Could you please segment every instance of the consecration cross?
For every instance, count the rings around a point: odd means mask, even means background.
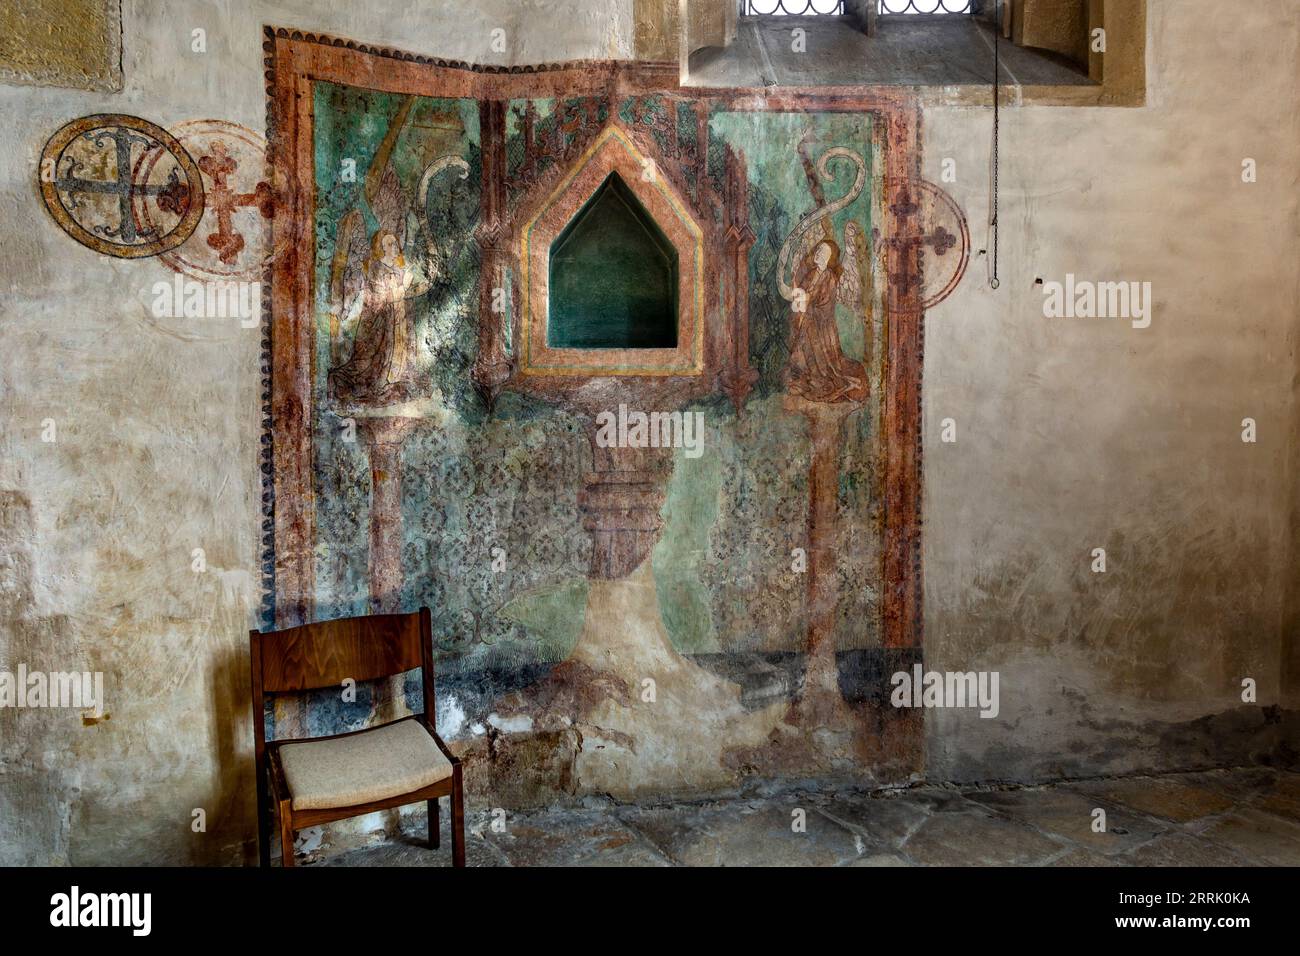
[[[116,158],[116,178],[112,180],[85,179],[76,175],[82,164],[73,159],[63,175],[56,180],[56,189],[71,196],[74,208],[80,204],[76,198],[78,193],[92,193],[114,195],[118,198],[119,221],[116,227],[100,224],[93,227],[94,232],[108,239],[118,240],[123,244],[131,244],[143,239],[154,239],[158,232],[151,227],[137,228],[132,204],[137,195],[155,196],[161,209],[183,216],[189,206],[189,187],[179,181],[176,169],[172,170],[166,183],[149,185],[132,181],[131,149],[134,144],[152,148],[157,145],[152,139],[134,133],[122,126],[87,131],[81,136],[102,150],[108,140],[112,140]]]
[[[889,248],[899,254],[891,259],[897,264],[889,269],[891,279],[901,288],[911,290],[920,288],[922,277],[916,266],[912,257],[906,254],[909,249],[916,248],[923,250],[928,247],[941,257],[957,244],[957,237],[942,225],[938,225],[932,231],[887,237],[884,242]],[[890,206],[890,210],[899,221],[911,223],[917,220],[921,207],[913,198],[909,191],[905,190],[899,200]],[[878,230],[873,230],[874,237],[879,238]]]
[[[217,216],[217,230],[206,237],[207,244],[218,253],[219,260],[228,265],[233,264],[246,243],[243,236],[233,228],[233,215],[239,207],[256,206],[264,218],[270,218],[273,211],[272,191],[266,182],[259,182],[252,193],[236,193],[230,187],[226,179],[238,169],[237,161],[230,156],[224,143],[217,141],[211,146],[211,153],[199,159],[199,168],[213,180],[213,187],[208,192],[208,203]]]

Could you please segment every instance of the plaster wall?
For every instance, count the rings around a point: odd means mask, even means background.
[[[1291,642],[1281,623],[1293,558],[1287,512],[1294,497],[1294,411],[1298,130],[1295,73],[1300,7],[1249,3],[1212,30],[1214,3],[1178,1],[1148,4],[1148,104],[1140,109],[1011,108],[1002,110],[999,291],[987,286],[988,255],[974,255],[970,273],[952,297],[927,314],[924,399],[926,647],[930,667],[1000,669],[1004,712],[998,721],[940,710],[927,722],[930,771],[939,778],[1032,778],[1248,760],[1296,733],[1294,721],[1266,709],[1284,697],[1282,658]],[[946,185],[970,218],[975,251],[993,248],[987,232],[991,110],[927,108],[924,137],[927,178],[941,183],[945,158],[955,160],[958,182]],[[1150,328],[1136,329],[1123,319],[1044,318],[1041,279],[1063,281],[1067,272],[1081,279],[1151,281],[1154,310]],[[1257,681],[1260,705],[1242,705],[1241,679]],[[936,440],[945,417],[957,421],[956,444]],[[1091,572],[1093,548],[1107,549],[1107,573]],[[1242,419],[1258,422],[1258,442],[1242,443]],[[1258,183],[1241,181],[1246,157],[1258,163]]]

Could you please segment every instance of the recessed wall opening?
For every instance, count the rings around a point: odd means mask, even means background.
[[[1105,3],[1101,0],[684,0],[691,13],[678,48],[682,85],[703,88],[854,86],[907,86],[921,89],[927,102],[948,105],[989,105],[996,57],[1000,82],[1021,105],[1140,106],[1145,102],[1146,0]]]
[[[547,345],[552,348],[595,349],[641,349],[676,348],[678,337],[678,270],[676,249],[617,172],[612,172],[551,244],[548,267],[549,283]]]

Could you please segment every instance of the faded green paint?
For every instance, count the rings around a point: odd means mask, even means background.
[[[709,534],[717,521],[718,497],[722,482],[722,459],[717,453],[692,459],[679,451],[674,456],[674,471],[668,486],[663,509],[664,529],[651,557],[664,625],[676,649],[683,653],[714,653],[722,649],[714,627],[709,589],[701,579],[701,564],[707,561]],[[725,432],[719,431],[706,436],[705,443],[724,441]]]
[[[401,590],[395,604],[432,609],[443,696],[479,721],[512,690],[524,692],[556,664],[569,659],[587,620],[592,543],[580,520],[576,497],[592,461],[585,421],[561,408],[506,390],[489,416],[468,375],[477,347],[480,262],[475,241],[481,176],[477,103],[417,98],[316,84],[316,450],[317,606],[320,617],[366,612],[370,608],[369,543],[372,491],[368,434],[390,420],[407,422],[401,441]],[[761,378],[741,415],[721,395],[695,406],[706,418],[703,455],[694,459],[677,450],[662,509],[663,527],[650,559],[663,631],[677,653],[730,659],[729,671],[745,672],[748,659],[801,653],[807,633],[807,578],[794,567],[793,551],[806,545],[810,452],[806,417],[784,404],[790,308],[776,290],[776,256],[791,227],[818,206],[797,147],[806,134],[813,158],[832,145],[848,146],[873,166],[871,117],[846,114],[711,114],[706,174],[719,189],[725,145],[744,155],[750,181],[750,223],[757,236],[750,260],[751,358]],[[667,268],[671,246],[622,183],[608,182],[554,247],[561,254],[577,252],[575,277],[551,275],[567,323],[551,329],[551,344],[673,344],[655,338],[636,340],[636,329],[677,290],[676,277]],[[841,535],[836,548],[842,600],[835,626],[836,646],[845,651],[879,647],[878,480],[873,422],[878,420],[879,369],[872,368],[873,398],[846,427],[839,496]],[[375,289],[370,270],[409,281],[400,314],[409,352],[401,400],[374,407],[346,407],[329,390],[329,369],[355,352],[367,304],[358,298],[340,311],[352,285]],[[539,100],[531,102],[534,136],[544,143],[569,134],[578,114],[600,127],[608,109],[589,100]],[[406,104],[410,116],[389,160],[393,182],[367,196],[367,174],[390,126]],[[665,101],[654,96],[624,101],[615,112],[623,123],[652,122],[651,135],[665,146]],[[866,193],[828,223],[840,237],[850,219],[869,234],[881,184],[870,176]],[[867,329],[862,312],[842,305],[836,317],[845,353],[862,356]],[[518,100],[507,112],[507,169],[520,169],[527,101]],[[610,293],[635,303],[590,337],[585,321]],[[420,206],[417,187],[430,163],[449,154],[466,165],[469,174],[436,173]],[[338,254],[338,231],[353,209],[365,219],[365,241]],[[381,259],[375,238],[383,228],[400,234],[401,259]],[[324,717],[349,725],[365,715],[323,700]],[[700,104],[679,109],[677,136],[693,135]],[[820,185],[831,199],[848,187],[847,171],[834,166],[837,177]],[[388,206],[398,195],[406,216],[396,228]],[[509,192],[507,215],[517,215],[522,192]],[[351,284],[337,281],[339,260],[350,263]],[[689,182],[687,201],[699,199],[700,182]],[[329,342],[332,321],[340,340]]]

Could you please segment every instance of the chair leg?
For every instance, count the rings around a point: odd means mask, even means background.
[[[465,867],[465,849],[464,826],[463,795],[461,768],[458,763],[453,769],[453,784],[451,798],[451,832],[453,851],[453,867]]]
[[[292,816],[289,802],[284,802],[279,805],[279,821],[282,851],[282,867],[294,867],[294,831],[292,825]]]
[[[436,797],[427,801],[428,807],[428,838],[431,849],[438,849],[440,846],[440,831],[439,798]]]

